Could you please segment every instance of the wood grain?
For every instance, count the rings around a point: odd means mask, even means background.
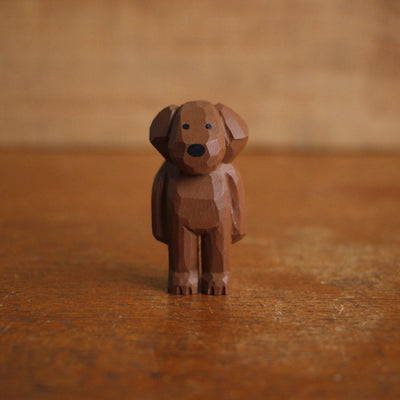
[[[189,1],[169,0],[132,1],[114,0],[28,0],[22,1],[2,0],[0,7],[0,145],[46,146],[55,147],[74,146],[146,148],[149,123],[159,110],[171,103],[181,104],[189,100],[202,99],[228,104],[240,113],[249,124],[251,135],[249,147],[270,147],[365,149],[391,149],[400,147],[400,23],[400,8],[397,0],[296,0],[290,1],[271,0]]]
[[[400,395],[400,157],[322,157],[243,155],[235,163],[242,173],[247,193],[249,235],[233,248],[233,291],[229,297],[167,295],[167,246],[154,241],[151,234],[150,205],[151,182],[162,158],[135,154],[33,153],[2,152],[0,161],[0,399],[177,399],[398,399]]]

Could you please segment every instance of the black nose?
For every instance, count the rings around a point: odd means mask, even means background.
[[[202,156],[205,152],[205,148],[203,145],[199,144],[193,144],[189,146],[187,150],[188,154],[193,157],[198,157]]]

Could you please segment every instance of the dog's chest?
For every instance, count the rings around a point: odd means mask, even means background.
[[[169,192],[169,201],[172,206],[174,213],[181,221],[185,225],[193,230],[200,229],[211,229],[219,224],[221,217],[221,212],[225,209],[227,200],[227,187],[224,173],[218,170],[206,175],[196,176],[186,176],[182,175],[176,179]]]

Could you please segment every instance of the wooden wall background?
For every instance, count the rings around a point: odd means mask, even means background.
[[[255,147],[331,148],[338,149],[400,149],[400,2],[395,0],[232,0],[226,1],[204,0],[149,0],[145,1],[103,0],[0,0],[0,145],[49,146],[78,146],[147,147],[148,126],[156,112],[169,103],[181,103],[190,99],[207,99],[228,104],[235,109],[248,121],[251,131],[251,144]]]

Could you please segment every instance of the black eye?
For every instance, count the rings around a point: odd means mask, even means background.
[[[212,125],[208,123],[205,125],[206,129],[210,130],[212,127]]]
[[[182,128],[186,130],[188,130],[190,127],[190,125],[185,123],[186,124],[183,124]]]

